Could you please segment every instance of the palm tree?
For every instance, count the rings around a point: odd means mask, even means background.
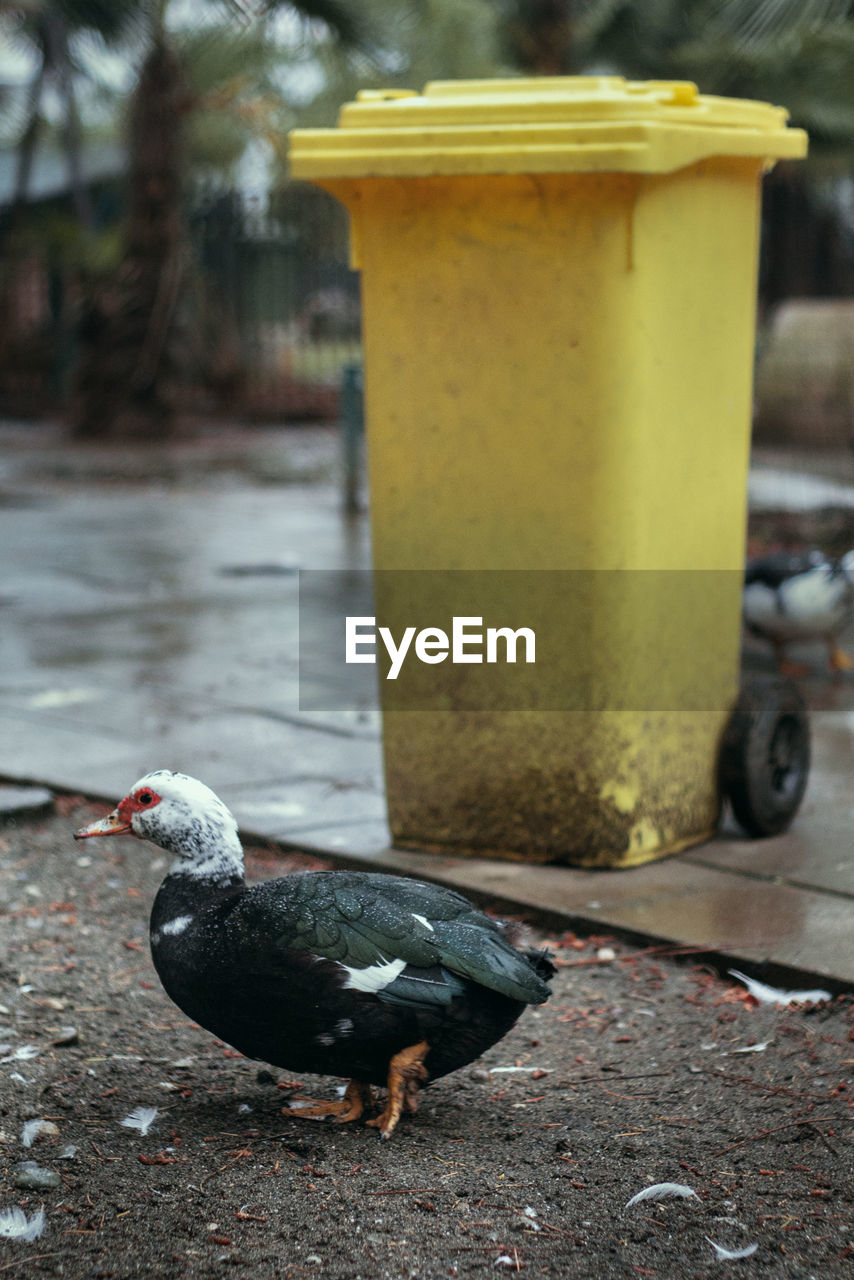
[[[43,131],[43,102],[46,91],[51,87],[55,89],[63,110],[61,132],[67,163],[72,204],[77,219],[83,227],[91,229],[93,220],[91,204],[83,173],[81,150],[82,134],[75,83],[79,73],[72,49],[74,37],[84,33],[95,34],[106,42],[116,41],[127,33],[138,10],[140,0],[31,0],[23,5],[0,3],[0,13],[20,23],[20,34],[36,52],[36,68],[28,89],[24,125],[18,145],[13,210],[17,216],[26,201],[35,154]]]
[[[167,434],[174,426],[176,382],[181,370],[180,337],[177,324],[178,304],[187,272],[188,256],[184,206],[187,130],[194,110],[217,103],[195,92],[183,47],[167,26],[168,0],[147,0],[149,39],[129,112],[129,169],[126,249],[118,276],[92,300],[82,331],[83,344],[74,409],[74,429],[78,435],[91,438]],[[275,0],[229,0],[227,8],[247,25],[260,23],[278,9],[290,9],[308,23],[323,23],[341,43],[355,43],[362,35],[355,0],[306,0],[285,4]]]

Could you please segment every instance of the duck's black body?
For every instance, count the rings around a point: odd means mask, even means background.
[[[544,954],[518,952],[504,939],[502,927],[453,891],[395,876],[342,872],[308,872],[247,887],[239,877],[226,882],[178,873],[168,876],[157,895],[151,916],[151,944],[155,966],[168,995],[194,1020],[244,1054],[292,1071],[348,1077],[370,1084],[385,1084],[392,1056],[425,1039],[430,1047],[422,1062],[430,1081],[473,1061],[512,1027],[527,1003],[542,1003],[550,994],[545,980],[555,971]]]
[[[341,1102],[318,1102],[291,1114],[353,1121],[373,1105],[372,1084],[386,1084],[387,1096],[383,1113],[368,1120],[387,1139],[404,1110],[416,1110],[418,1086],[471,1062],[509,1030],[526,1005],[545,1002],[554,968],[544,954],[517,951],[506,938],[506,927],[484,915],[457,892],[397,876],[343,872],[309,872],[246,886],[243,853],[234,816],[210,789],[189,776],[160,770],[143,777],[111,814],[76,833],[78,838],[129,833],[151,840],[176,857],[155,899],[150,923],[153,961],[168,995],[194,1020],[244,1054],[293,1071],[342,1076],[350,1081]]]

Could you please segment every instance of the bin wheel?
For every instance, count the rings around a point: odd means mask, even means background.
[[[810,737],[808,716],[802,696],[794,684],[781,679],[751,681],[743,687],[724,735],[721,753],[721,789],[729,800],[738,823],[752,837],[776,835],[788,827],[799,807],[806,788],[810,764]]]

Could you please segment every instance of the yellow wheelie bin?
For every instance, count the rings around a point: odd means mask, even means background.
[[[629,866],[708,838],[719,819],[719,748],[737,698],[761,177],[776,159],[804,156],[807,137],[774,105],[701,95],[693,83],[573,77],[434,83],[416,92],[367,92],[342,108],[338,128],[294,131],[289,142],[292,174],[324,186],[350,210],[353,263],[361,270],[369,469],[377,622],[398,638],[412,626],[414,639],[395,678],[379,664],[389,816],[397,845],[594,866]]]

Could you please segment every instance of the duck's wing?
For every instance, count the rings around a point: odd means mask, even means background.
[[[270,966],[279,967],[286,953],[300,952],[337,965],[345,986],[370,993],[386,1002],[420,1005],[449,1003],[470,981],[524,1003],[539,1004],[549,997],[549,988],[532,961],[505,941],[500,925],[474,908],[464,897],[450,890],[401,877],[367,873],[333,872],[308,872],[253,886],[243,895],[234,925],[244,934],[264,934]]]

